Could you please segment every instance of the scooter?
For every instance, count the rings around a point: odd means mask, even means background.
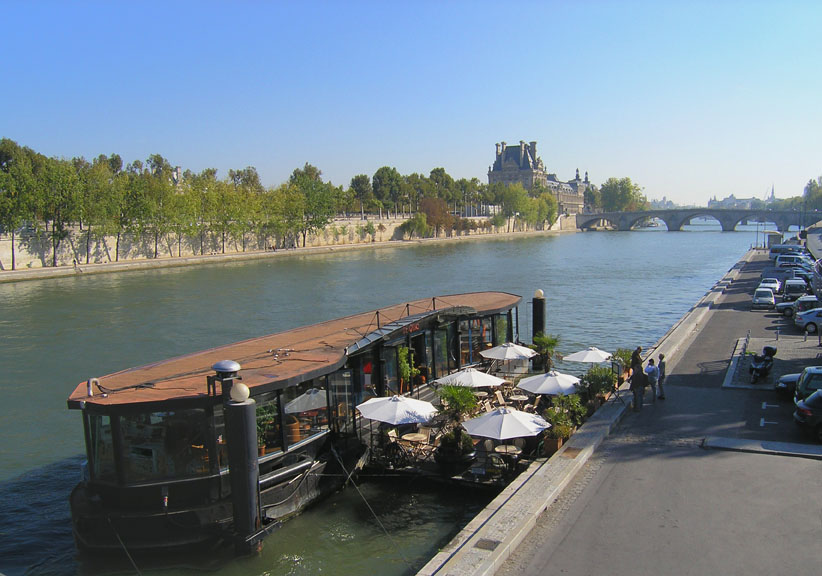
[[[774,360],[773,359],[777,352],[777,348],[770,346],[764,346],[761,354],[755,354],[749,368],[749,372],[751,376],[751,383],[755,384],[760,377],[767,377],[773,365]]]

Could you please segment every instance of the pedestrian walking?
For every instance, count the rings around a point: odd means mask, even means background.
[[[659,375],[659,371],[655,363],[654,359],[649,359],[648,364],[644,371],[647,377],[648,385],[650,386],[652,393],[652,403],[655,403],[657,395],[657,384]]]
[[[663,385],[666,377],[666,367],[665,358],[664,354],[660,354],[657,368],[659,373],[658,384],[659,399],[664,400],[665,396]]]
[[[632,354],[631,361],[631,365],[630,388],[633,394],[633,410],[637,412],[641,410],[644,399],[644,393],[646,382],[646,376],[642,367],[641,346],[638,346]]]

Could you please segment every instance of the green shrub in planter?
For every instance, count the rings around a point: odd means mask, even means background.
[[[617,377],[612,371],[610,367],[598,366],[593,366],[588,371],[581,379],[581,385],[588,393],[589,399],[601,394],[606,394],[612,391],[617,381]]]

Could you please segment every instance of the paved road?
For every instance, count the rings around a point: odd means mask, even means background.
[[[645,405],[641,413],[628,415],[614,435],[608,439],[557,501],[539,518],[538,525],[497,573],[509,576],[553,574],[588,575],[709,574],[819,574],[822,560],[822,461],[802,458],[704,449],[701,441],[707,436],[746,438],[785,434],[792,441],[808,441],[789,426],[781,430],[759,427],[762,398],[775,398],[772,392],[722,389],[721,385],[737,339],[750,330],[753,337],[767,337],[775,330],[772,315],[748,311],[751,291],[763,262],[748,266],[710,314],[699,338],[689,347],[668,378],[667,400]]]

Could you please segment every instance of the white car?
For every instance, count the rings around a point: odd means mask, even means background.
[[[770,288],[764,288],[760,287],[755,290],[752,301],[752,309],[762,308],[769,309],[773,309],[776,305],[774,293]]]
[[[761,280],[758,288],[767,288],[771,290],[775,294],[780,293],[781,289],[781,283],[778,279],[769,277]]]

